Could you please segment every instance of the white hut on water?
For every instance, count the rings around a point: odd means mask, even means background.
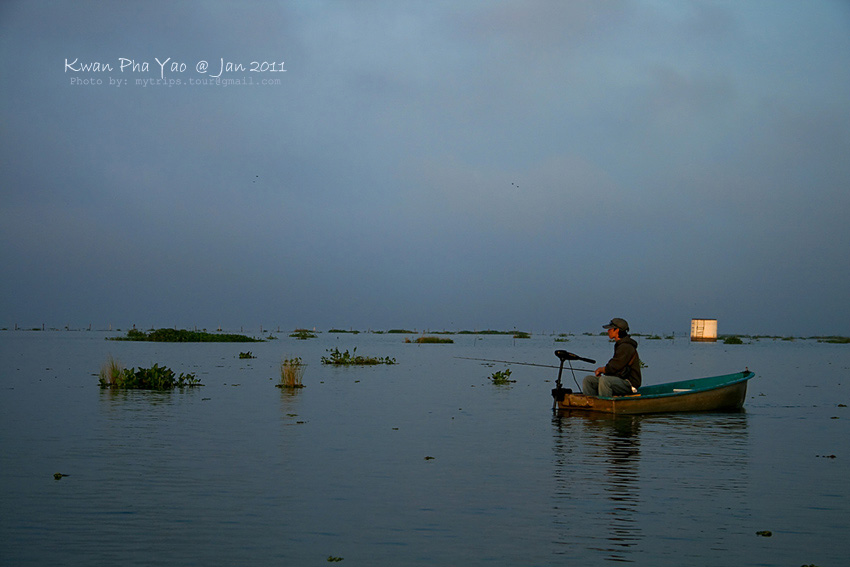
[[[690,335],[691,341],[700,341],[713,342],[717,340],[717,319],[692,319],[691,324],[691,331]]]

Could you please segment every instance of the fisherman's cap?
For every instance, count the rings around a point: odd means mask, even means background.
[[[628,332],[629,328],[627,321],[621,318],[613,318],[609,324],[603,326],[604,329],[610,329],[617,328],[623,331]]]

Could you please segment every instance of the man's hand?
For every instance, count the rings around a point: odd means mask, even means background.
[[[604,367],[600,367],[595,370],[595,376],[600,376],[604,373],[605,367],[603,366]]]

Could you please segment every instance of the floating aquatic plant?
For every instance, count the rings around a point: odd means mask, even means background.
[[[487,378],[492,380],[493,384],[498,385],[503,385],[511,383],[517,381],[508,379],[512,372],[509,368],[502,371],[497,371]]]
[[[370,365],[385,364],[389,365],[396,364],[396,360],[388,356],[384,357],[379,357],[356,355],[356,346],[350,354],[348,350],[341,352],[336,347],[333,349],[326,349],[330,356],[324,356],[320,359],[323,364],[338,365]]]
[[[239,354],[239,358],[242,359],[253,359],[257,357],[253,355],[251,351],[246,351],[248,352],[240,352]]]
[[[151,368],[128,369],[122,368],[115,374],[113,362],[108,361],[105,366],[110,371],[105,374],[102,369],[99,383],[101,388],[132,389],[165,390],[202,385],[193,373],[186,374],[182,373],[178,375],[171,369],[154,364]]]

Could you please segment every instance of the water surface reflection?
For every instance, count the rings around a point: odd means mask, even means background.
[[[586,560],[588,553],[611,562],[635,562],[645,555],[667,555],[672,562],[691,545],[701,540],[700,548],[725,549],[730,545],[724,538],[749,512],[743,496],[748,487],[748,456],[747,421],[745,413],[693,414],[654,416],[616,416],[578,412],[562,412],[553,417],[553,439],[555,487],[553,498],[554,522],[560,537],[556,543],[556,555]]]
[[[572,538],[557,542],[560,549],[556,553],[575,554],[582,548],[594,549],[612,560],[630,561],[630,551],[643,537],[636,518],[639,502],[640,417],[631,416],[616,417],[584,413],[561,412],[553,419],[554,437],[556,493],[554,497],[555,522],[559,533],[572,534]]]

